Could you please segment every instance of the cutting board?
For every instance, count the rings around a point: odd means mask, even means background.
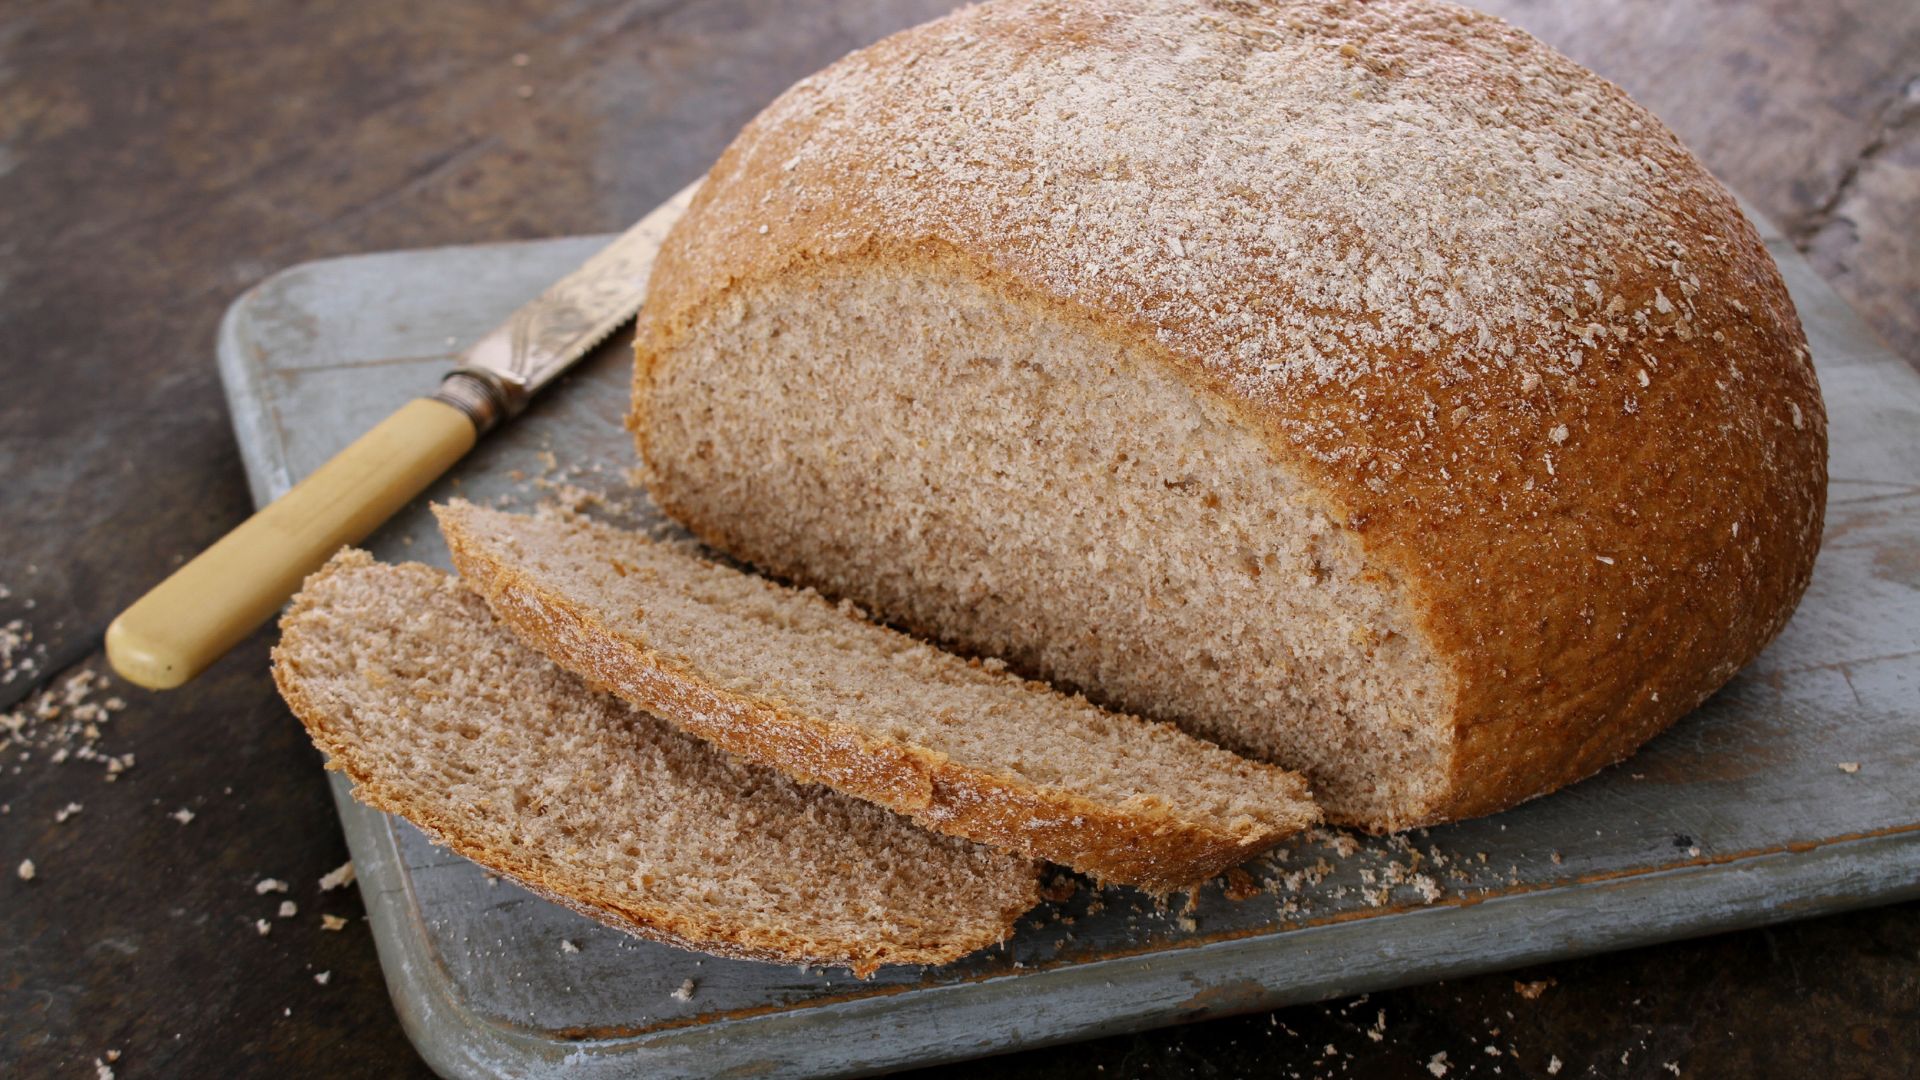
[[[407,824],[354,804],[337,776],[334,790],[396,1009],[423,1056],[445,1076],[753,1076],[844,1075],[967,1057],[1550,960],[1920,896],[1920,374],[1889,353],[1777,233],[1766,233],[1806,324],[1831,416],[1832,479],[1826,539],[1809,592],[1784,635],[1723,691],[1629,761],[1565,791],[1495,817],[1380,840],[1327,832],[1303,838],[1171,905],[1061,874],[1058,899],[1022,921],[1011,942],[941,969],[889,968],[863,983],[845,973],[715,959],[629,938],[535,897],[432,844]],[[409,397],[431,390],[458,350],[605,243],[594,237],[370,255],[298,265],[266,281],[231,306],[221,330],[219,363],[256,502],[271,499]],[[627,342],[611,342],[428,493],[515,505],[584,500],[635,524],[658,523],[657,511],[627,483]],[[382,558],[448,564],[423,502],[398,517],[369,544]]]

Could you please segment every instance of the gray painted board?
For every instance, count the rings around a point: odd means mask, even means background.
[[[1781,639],[1715,698],[1629,761],[1573,788],[1499,816],[1385,840],[1318,833],[1247,866],[1254,882],[1297,880],[1235,900],[1215,881],[1185,909],[1160,907],[1134,891],[1086,884],[1025,920],[1010,943],[939,970],[887,969],[863,984],[847,974],[714,959],[628,938],[533,896],[432,845],[407,824],[355,805],[336,776],[334,790],[397,1010],[424,1056],[446,1076],[842,1075],[965,1057],[1476,972],[1920,896],[1920,420],[1920,375],[1886,350],[1778,235],[1768,235],[1806,323],[1831,415],[1832,483],[1826,542],[1809,595]],[[256,501],[273,497],[407,398],[429,390],[456,350],[591,253],[604,237],[358,256],[292,267],[235,302],[222,327],[219,362]],[[598,492],[607,513],[643,525],[658,515],[626,482],[626,341],[613,341],[428,493],[519,505]],[[429,517],[416,505],[370,542],[381,557],[447,564]],[[1439,888],[1433,899],[1403,880],[1416,872]],[[685,1002],[670,995],[688,978],[696,988]]]

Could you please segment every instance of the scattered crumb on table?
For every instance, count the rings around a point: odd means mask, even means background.
[[[354,863],[350,860],[319,878],[319,886],[322,891],[330,891],[344,886],[353,883],[355,879]]]
[[[1557,983],[1553,977],[1529,982],[1515,981],[1514,986],[1515,992],[1527,1000],[1537,1000],[1550,988]]]

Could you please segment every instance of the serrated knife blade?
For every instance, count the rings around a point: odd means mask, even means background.
[[[605,340],[638,312],[655,255],[671,226],[683,214],[698,184],[687,187],[582,265],[512,314],[506,321],[466,350],[461,366],[447,377],[457,384],[462,376],[482,382],[492,394],[491,408],[469,412],[483,433],[501,419],[517,415],[534,395]],[[467,409],[461,387],[442,399]]]

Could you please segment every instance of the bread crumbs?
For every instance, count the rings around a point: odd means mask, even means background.
[[[1556,984],[1557,980],[1550,978],[1527,982],[1515,981],[1514,986],[1515,992],[1528,1001],[1537,1000],[1550,988]]]
[[[279,918],[291,918],[297,915],[298,911],[296,903],[291,900],[284,900],[279,906],[277,914]]]
[[[113,714],[125,708],[125,702],[116,696],[94,701],[95,694],[111,685],[108,679],[85,667],[21,703],[13,712],[0,713],[0,751],[20,748],[20,761],[30,760],[33,751],[48,750],[45,760],[54,765],[75,761],[105,765],[110,780],[133,766],[133,754],[111,755],[102,752],[99,745],[103,726],[110,722]]]
[[[350,860],[319,878],[319,886],[322,891],[330,891],[344,886],[353,883],[355,879],[354,863]]]
[[[1262,889],[1245,870],[1237,867],[1228,870],[1225,876],[1224,894],[1227,899],[1236,902],[1242,902],[1260,894]]]
[[[1423,873],[1412,876],[1411,883],[1426,904],[1437,903],[1444,895],[1442,886],[1432,877]]]
[[[21,881],[32,881],[36,875],[36,869],[32,859],[24,859],[17,865],[16,874]]]
[[[326,986],[330,981],[331,975],[331,971],[322,971],[313,976],[315,983],[322,986]]]
[[[324,913],[321,917],[322,929],[326,931],[337,932],[343,930],[348,922],[346,918]]]
[[[192,822],[196,816],[189,808],[182,807],[168,815],[183,826]]]
[[[688,978],[676,989],[670,993],[670,997],[681,1002],[689,1001],[693,995],[696,987],[694,979]]]
[[[262,879],[255,884],[254,889],[257,895],[265,895],[269,893],[286,893],[289,887],[286,881],[270,877]]]

